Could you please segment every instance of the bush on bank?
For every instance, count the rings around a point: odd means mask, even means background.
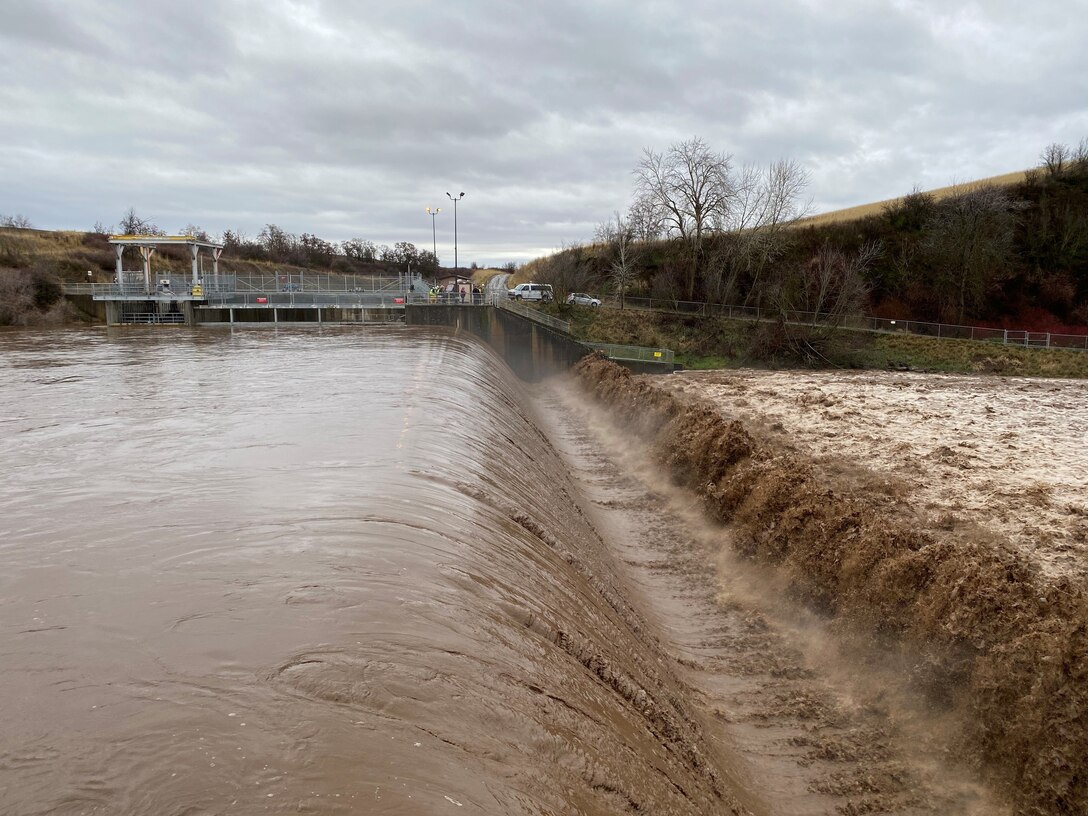
[[[39,269],[10,269],[0,268],[0,325],[13,326],[24,326],[54,324],[62,321],[66,311],[60,283],[55,276]]]

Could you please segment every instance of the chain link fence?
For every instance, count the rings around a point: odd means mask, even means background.
[[[1078,335],[995,328],[861,316],[840,321],[843,328],[890,333],[903,333],[945,339],[983,340],[1034,348],[1052,348],[1088,351],[1088,335]],[[636,310],[763,321],[784,321],[791,324],[820,326],[839,321],[838,317],[816,312],[771,310],[754,307],[654,298],[625,297],[623,307]],[[619,299],[611,299],[607,305],[619,307]]]

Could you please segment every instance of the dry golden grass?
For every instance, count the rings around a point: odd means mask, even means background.
[[[0,266],[15,269],[35,269],[56,275],[63,280],[83,280],[87,270],[103,271],[113,267],[113,252],[104,242],[101,246],[87,242],[85,233],[70,231],[51,231],[1,228],[0,233]]]
[[[73,231],[51,231],[24,229],[1,228],[0,237],[12,246],[37,258],[57,259],[67,257],[74,251],[83,246],[84,233]]]
[[[483,269],[478,269],[473,272],[471,278],[473,284],[482,288],[485,288],[490,280],[500,274],[504,274],[504,270],[492,268],[487,268]]]
[[[545,271],[547,258],[537,258],[523,264],[512,274],[507,283],[511,288],[519,284],[533,282],[541,279],[541,273]]]
[[[904,196],[815,215],[799,220],[797,226],[819,226],[852,221],[883,213],[888,206],[901,202]],[[981,187],[1013,185],[1024,181],[1028,171],[1017,171],[974,181],[934,189],[926,192],[938,200]]]
[[[115,263],[114,248],[108,244],[105,237],[76,231],[58,231],[0,228],[0,267],[19,268],[34,267],[54,274],[63,281],[86,281],[86,270],[94,272],[93,280],[101,282],[112,280]],[[238,274],[285,274],[311,270],[293,265],[233,258],[225,258],[221,265],[222,272]],[[185,274],[192,268],[188,252],[184,247],[166,246],[156,253],[153,260],[153,269],[164,274]],[[134,249],[126,253],[126,268],[139,268],[139,258]]]

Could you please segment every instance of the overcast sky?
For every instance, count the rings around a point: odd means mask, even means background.
[[[192,222],[216,234],[229,227],[255,236],[265,222],[335,240],[357,237],[384,243],[406,240],[431,248],[431,220],[423,208],[437,207],[438,254],[444,264],[453,264],[453,209],[445,193],[466,193],[457,213],[461,265],[521,261],[591,237],[594,225],[629,205],[633,170],[644,147],[660,150],[695,135],[744,164],[793,157],[809,170],[814,208],[822,211],[1033,166],[1045,144],[1088,138],[1088,0],[989,0],[968,4],[950,0],[631,0],[429,0],[237,0],[0,0],[0,214],[24,213],[37,228],[89,228],[97,221],[113,225],[129,205],[172,233]]]

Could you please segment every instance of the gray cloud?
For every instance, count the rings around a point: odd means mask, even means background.
[[[1025,168],[1052,141],[1076,142],[1088,134],[1088,66],[1082,46],[1088,26],[1085,1],[950,3],[933,0],[763,0],[692,0],[687,3],[554,0],[544,5],[485,0],[361,4],[350,0],[123,3],[119,0],[8,0],[0,36],[0,212],[25,212],[39,226],[80,228],[115,220],[130,204],[171,230],[192,223],[255,234],[266,222],[335,239],[408,240],[429,247],[431,225],[424,206],[439,206],[439,254],[452,261],[452,225],[444,192],[467,192],[458,214],[462,259],[483,262],[518,260],[591,236],[593,224],[628,205],[632,170],[645,146],[660,149],[695,134],[746,164],[795,157],[811,171],[817,208],[854,205],[929,186]]]

